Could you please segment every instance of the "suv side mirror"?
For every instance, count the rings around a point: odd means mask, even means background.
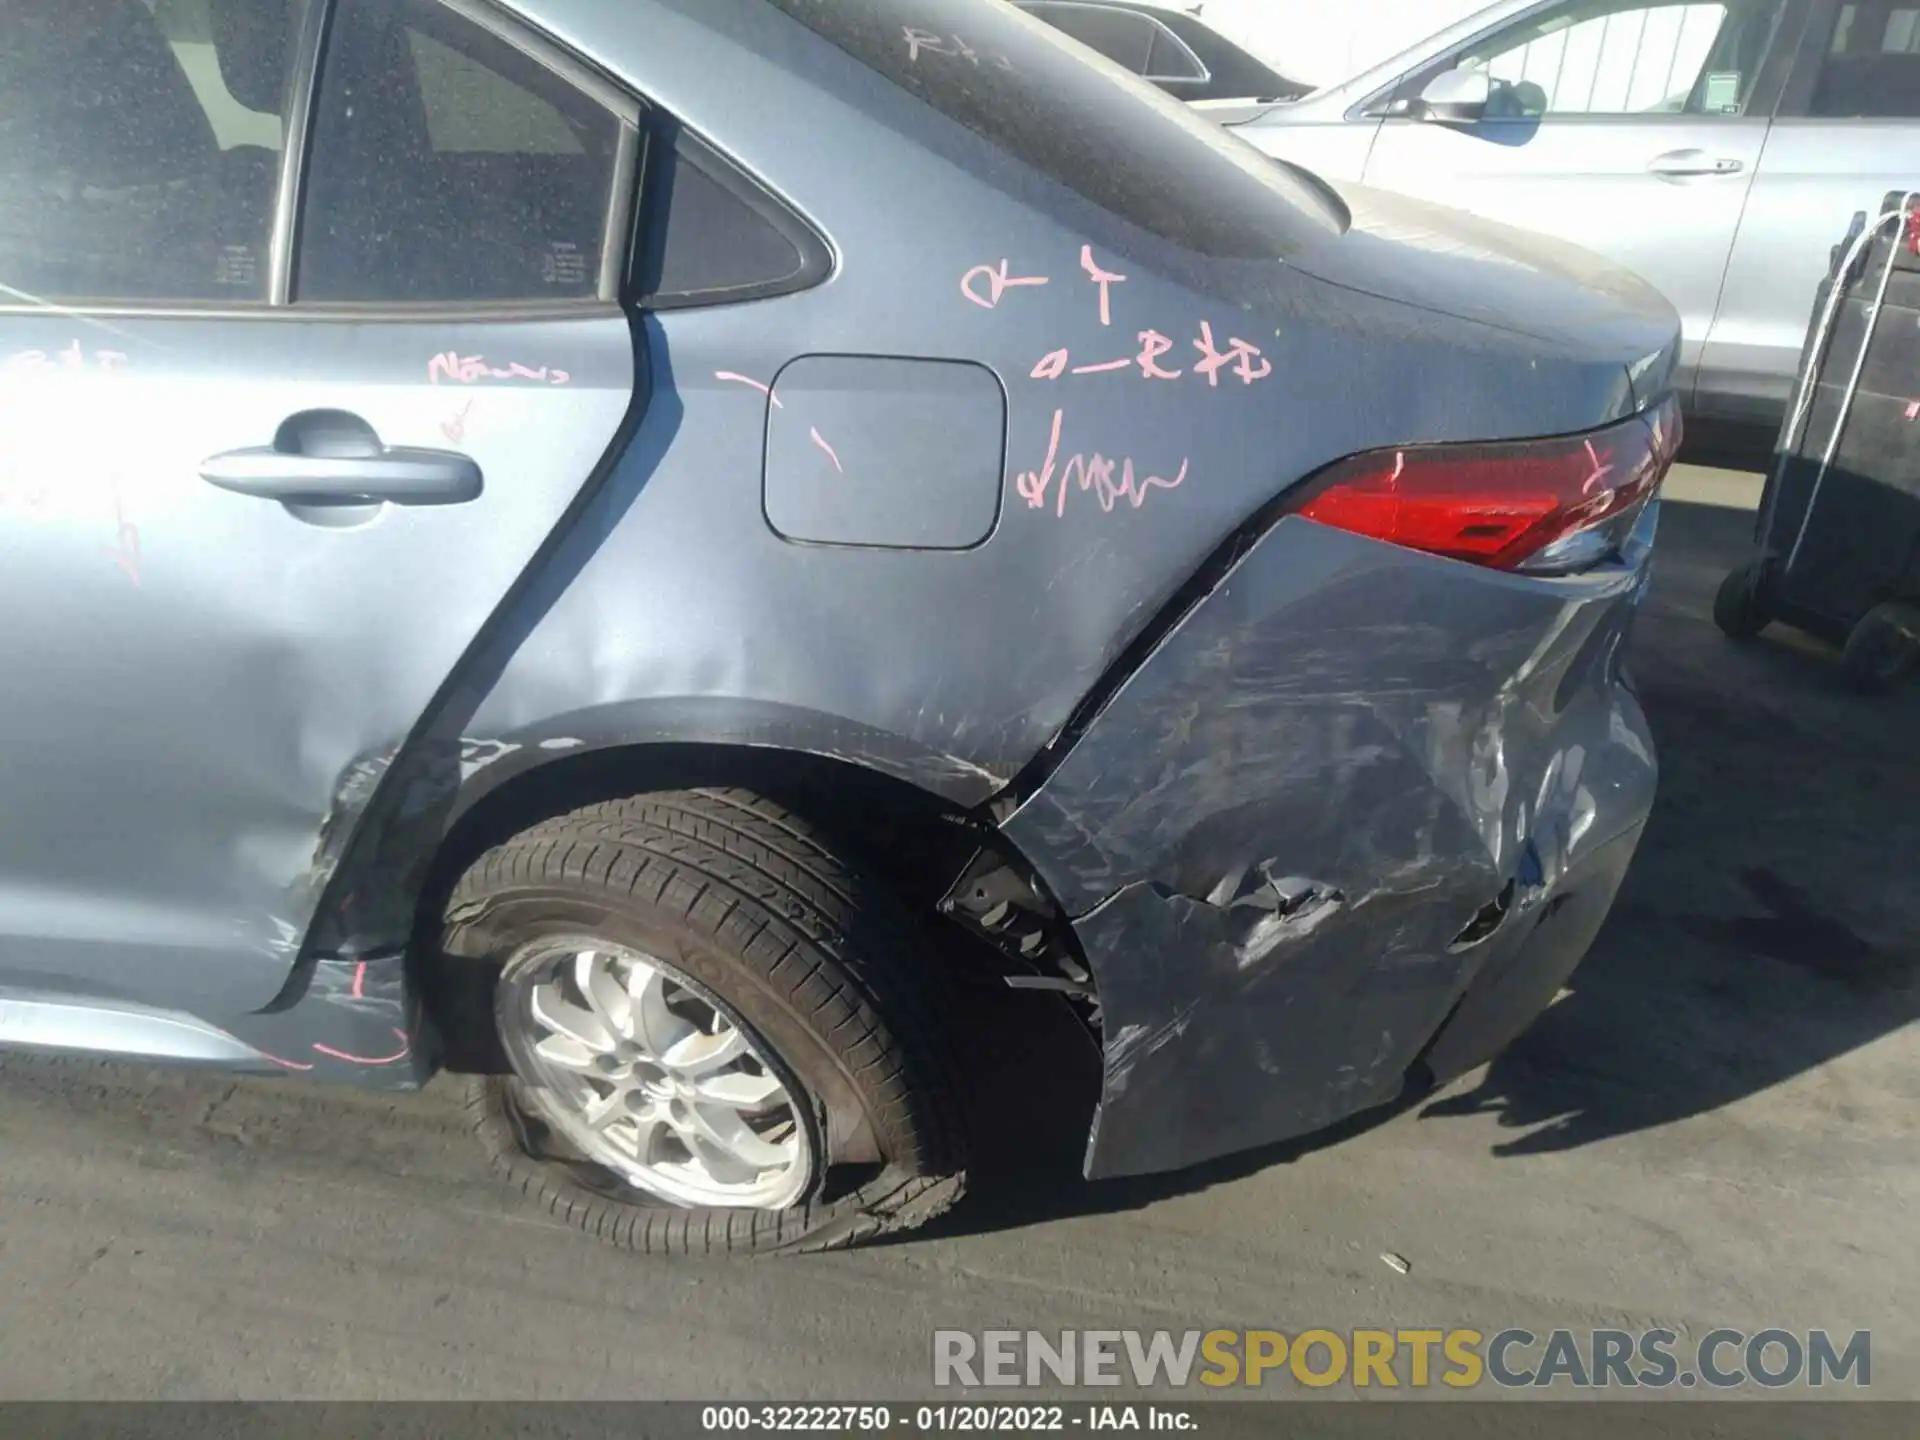
[[[1455,69],[1441,73],[1428,82],[1412,109],[1416,118],[1439,123],[1472,123],[1484,118],[1492,98],[1492,83],[1487,71],[1475,69]]]

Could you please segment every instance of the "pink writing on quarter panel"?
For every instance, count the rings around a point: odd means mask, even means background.
[[[810,427],[810,436],[812,443],[828,457],[837,472],[844,474],[844,468],[835,450],[824,438],[816,427]]]
[[[729,371],[716,371],[715,378],[723,382],[741,384],[759,391],[768,397],[773,407],[777,409],[785,407],[778,397],[773,395],[771,387],[764,383],[738,373]]]
[[[1111,322],[1109,287],[1115,283],[1124,283],[1127,277],[1101,268],[1094,259],[1091,244],[1082,246],[1081,267],[1100,288],[1100,318],[1102,326],[1109,326]]]
[[[1245,385],[1271,375],[1273,366],[1263,358],[1260,349],[1243,340],[1230,337],[1228,350],[1222,351],[1217,348],[1210,323],[1203,321],[1201,325],[1201,337],[1193,343],[1204,358],[1195,366],[1196,372],[1206,377],[1210,386],[1218,387],[1220,370],[1230,365]]]
[[[1069,350],[1062,349],[1053,352],[1043,358],[1035,367],[1031,374],[1031,378],[1048,380],[1057,379],[1066,372],[1070,361]]]
[[[1047,277],[1010,277],[1010,262],[1004,258],[998,266],[980,265],[967,272],[960,282],[961,293],[972,303],[988,309],[997,308],[1006,290],[1018,287],[1044,286],[1049,283]],[[986,288],[983,294],[980,287],[983,282]]]
[[[1064,517],[1068,493],[1074,489],[1092,493],[1104,513],[1111,514],[1123,500],[1132,510],[1140,510],[1153,490],[1177,490],[1186,480],[1190,462],[1182,460],[1177,474],[1171,478],[1137,474],[1132,458],[1113,460],[1098,453],[1072,455],[1062,465],[1059,461],[1064,412],[1054,411],[1048,454],[1040,470],[1020,472],[1015,477],[1015,488],[1030,509],[1045,510],[1051,493],[1055,518]]]
[[[1140,332],[1138,337],[1141,348],[1137,361],[1145,378],[1160,380],[1177,380],[1186,372],[1178,370],[1168,370],[1158,364],[1158,360],[1172,351],[1175,345],[1171,339],[1153,330]]]

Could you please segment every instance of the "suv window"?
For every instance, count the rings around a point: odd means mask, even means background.
[[[1920,119],[1920,5],[1850,4],[1841,7],[1809,112],[1817,117]]]
[[[612,197],[622,122],[591,97],[505,40],[431,0],[340,0],[321,69],[295,279],[296,301],[448,303],[589,298],[597,294],[602,246]]]
[[[918,0],[909,8],[893,0],[768,0],[778,8],[933,109],[1081,197],[1142,229],[1204,254],[1271,260],[1296,253],[1309,237],[1343,221],[1320,192],[1288,166],[1274,162],[1145,82],[1087,63],[1076,48],[1062,44],[1051,28],[999,0]]]
[[[0,28],[0,287],[0,298],[64,302],[169,301],[264,301],[268,282],[267,248],[273,210],[294,4],[195,0],[6,0],[6,21]]]
[[[1786,7],[1785,0],[1727,0],[1723,3],[1649,3],[1645,0],[1575,0],[1477,42],[1452,60],[1455,67],[1486,69],[1495,83],[1489,117],[1527,119],[1558,115],[1656,115],[1737,116],[1745,113],[1760,71]]]

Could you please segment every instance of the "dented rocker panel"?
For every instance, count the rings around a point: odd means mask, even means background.
[[[1625,866],[1594,859],[1625,836],[1627,853],[1651,805],[1656,769],[1642,714],[1617,680],[1618,657],[1646,579],[1643,557],[1577,579],[1543,580],[1496,574],[1289,520],[1281,521],[1154,650],[1005,829],[1072,913],[1101,997],[1106,1053],[1102,1101],[1087,1160],[1091,1176],[1169,1169],[1308,1132],[1390,1098],[1480,974],[1573,963],[1584,950],[1531,934],[1541,915],[1578,899],[1596,929]]]

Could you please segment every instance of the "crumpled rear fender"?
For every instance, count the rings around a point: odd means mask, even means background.
[[[1087,1166],[1092,1176],[1170,1169],[1308,1132],[1394,1096],[1451,1014],[1474,1017],[1456,1058],[1470,1064],[1547,1004],[1605,915],[1652,801],[1656,767],[1640,708],[1619,680],[1619,655],[1644,587],[1655,512],[1650,510],[1629,560],[1577,578],[1502,575],[1347,535],[1294,517],[1278,523],[1166,633],[1004,827],[1072,915],[1101,996],[1106,1075]],[[1497,1004],[1474,993],[1482,976],[1502,991]]]

